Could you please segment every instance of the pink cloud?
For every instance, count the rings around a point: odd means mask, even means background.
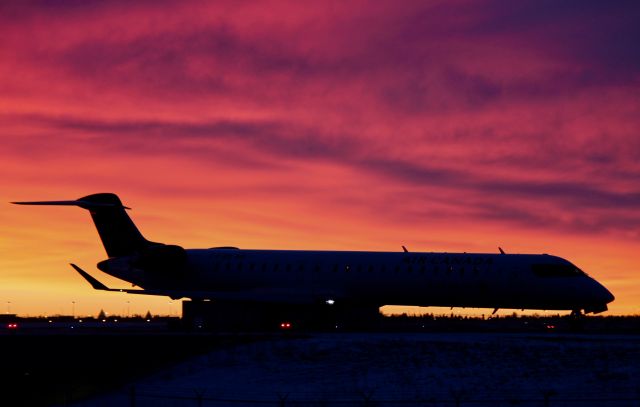
[[[212,205],[240,222],[243,215],[254,221],[265,237],[277,229],[317,231],[304,239],[310,245],[332,242],[325,218],[372,244],[381,244],[363,237],[381,227],[401,226],[416,236],[429,229],[443,236],[450,225],[466,229],[463,240],[474,242],[484,238],[487,230],[510,230],[514,235],[541,234],[573,239],[597,235],[610,244],[640,239],[640,99],[640,57],[635,42],[639,9],[635,3],[527,2],[515,6],[489,0],[480,3],[406,2],[402,8],[391,2],[324,3],[276,2],[269,4],[209,2],[57,2],[6,3],[0,8],[0,170],[11,198],[70,198],[108,189],[141,200],[147,209],[164,200]],[[290,214],[324,218],[325,223],[285,219]],[[228,234],[238,232],[228,224]],[[154,219],[168,219],[159,212]]]

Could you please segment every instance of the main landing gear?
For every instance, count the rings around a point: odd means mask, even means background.
[[[585,314],[583,313],[581,309],[575,309],[571,311],[570,317],[574,319],[578,319],[584,317]]]
[[[575,309],[577,310],[572,310],[571,314],[568,317],[568,327],[571,332],[583,332],[584,328],[584,324],[586,320],[584,312],[580,309]]]

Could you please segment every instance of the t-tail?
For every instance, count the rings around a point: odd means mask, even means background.
[[[124,210],[131,209],[123,205],[118,196],[112,193],[97,193],[76,200],[64,201],[48,201],[12,202],[20,205],[50,205],[77,206],[89,211],[96,227],[105,249],[110,258],[124,256],[128,256],[139,253],[148,248],[161,245],[160,243],[151,242],[144,238],[131,219]]]

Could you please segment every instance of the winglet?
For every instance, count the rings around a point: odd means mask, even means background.
[[[76,265],[72,263],[70,265],[85,279],[89,282],[94,289],[98,290],[102,290],[111,291],[111,289],[110,289],[102,283],[93,277]]]
[[[402,248],[405,253],[409,252],[408,251],[407,248],[403,245],[402,244]]]
[[[498,247],[500,252],[500,254],[505,254],[505,251],[500,247]]]

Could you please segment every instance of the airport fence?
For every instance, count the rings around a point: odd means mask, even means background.
[[[313,406],[322,407],[341,406],[384,407],[407,406],[454,407],[468,406],[473,407],[511,407],[515,406],[530,407],[538,406],[555,407],[640,407],[640,389],[613,389],[609,392],[596,391],[588,392],[583,391],[577,392],[553,390],[506,390],[500,393],[469,392],[461,390],[448,390],[420,396],[413,394],[385,394],[372,391],[358,391],[348,394],[324,394],[300,392],[275,392],[271,394],[254,394],[249,391],[245,394],[232,396],[222,391],[215,391],[205,388],[178,389],[174,388],[140,387],[131,387],[126,395],[129,407],[233,407],[256,406],[291,407]]]

